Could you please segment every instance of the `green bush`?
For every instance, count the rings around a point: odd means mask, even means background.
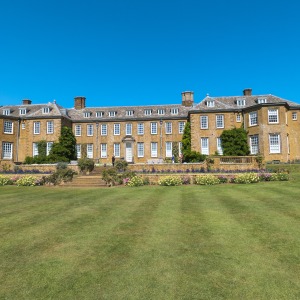
[[[272,173],[270,177],[270,181],[288,181],[289,179],[289,174],[285,173]]]
[[[118,170],[116,171],[123,172],[127,169],[128,163],[124,160],[119,160],[115,161],[115,168]]]
[[[57,171],[58,170],[63,169],[67,169],[68,165],[68,163],[66,162],[58,162],[56,166]]]
[[[206,155],[200,154],[200,153],[196,151],[192,151],[190,152],[186,152],[184,156],[184,161],[189,163],[190,162],[201,162],[205,161],[206,157]]]
[[[220,180],[216,177],[213,175],[198,175],[197,177],[196,175],[194,182],[198,185],[215,185],[220,183]]]
[[[106,183],[108,185],[115,185],[118,181],[119,183],[119,179],[117,171],[115,168],[111,168],[107,169],[104,169],[102,173],[102,178]]]
[[[145,185],[144,184],[144,182],[142,178],[138,176],[135,176],[133,177],[128,180],[126,185],[132,187],[136,187]]]
[[[11,185],[13,184],[13,181],[7,176],[0,175],[0,186]]]
[[[235,177],[233,181],[234,183],[243,184],[256,183],[260,181],[260,178],[258,174],[252,173],[243,173],[245,174],[240,174]]]
[[[167,176],[165,177],[164,177],[160,180],[159,180],[158,184],[162,186],[177,186],[182,185],[182,179],[180,177],[176,176]]]
[[[39,184],[39,180],[36,176],[26,175],[27,176],[23,176],[19,178],[16,182],[17,186],[34,186]]]
[[[57,185],[61,183],[61,182],[65,182],[72,181],[73,177],[76,173],[76,172],[71,169],[67,168],[58,168],[56,172],[50,175],[45,178],[45,182],[49,184]]]
[[[81,171],[89,171],[89,172],[93,170],[95,165],[93,160],[89,158],[85,158],[87,157],[83,158],[82,158],[78,160],[78,165]]]

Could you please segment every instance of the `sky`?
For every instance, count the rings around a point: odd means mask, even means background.
[[[20,104],[23,99],[31,99],[35,104],[46,103],[55,99],[57,103],[67,108],[74,107],[74,96],[86,96],[86,106],[93,107],[102,106],[176,104],[181,102],[181,91],[194,91],[195,102],[199,102],[208,94],[212,96],[240,96],[245,88],[252,88],[254,95],[271,94],[300,103],[300,94],[298,90],[300,86],[300,2],[296,0],[205,0],[71,0],[10,0],[0,2],[0,15],[1,19],[0,34],[0,105]]]

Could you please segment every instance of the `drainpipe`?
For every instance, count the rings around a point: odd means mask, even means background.
[[[16,160],[18,163],[18,158],[19,146],[20,130],[20,126],[21,122],[20,124],[20,119],[18,119],[18,123],[17,134],[16,149]]]

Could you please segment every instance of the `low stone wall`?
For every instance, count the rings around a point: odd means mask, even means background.
[[[37,170],[41,173],[52,173],[56,171],[56,164],[33,164],[29,165],[21,164],[23,165],[18,165],[17,167],[25,172],[31,172],[35,170]],[[79,172],[79,169],[77,165],[68,164],[68,168],[69,168],[76,172]],[[10,170],[14,170],[15,165],[11,164],[13,165],[10,165]],[[1,171],[3,168],[0,169]]]

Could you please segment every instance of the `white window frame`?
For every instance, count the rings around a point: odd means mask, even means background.
[[[144,115],[147,116],[152,115],[152,109],[145,109],[144,111]]]
[[[41,124],[38,120],[37,122],[34,122],[33,126],[34,124],[34,134],[36,135],[40,134],[41,130]]]
[[[134,111],[132,110],[126,110],[126,116],[133,116],[134,115]]]
[[[2,158],[5,159],[12,159],[13,151],[13,143],[7,142],[3,142],[2,145]]]
[[[259,104],[267,103],[267,98],[258,98],[257,101],[258,105]]]
[[[53,142],[47,142],[46,151],[46,155],[48,156],[49,155],[53,145]]]
[[[33,142],[35,143],[32,144],[32,156],[34,157],[39,155],[38,147],[38,143]]]
[[[94,128],[93,124],[87,124],[87,128],[86,126],[87,132],[87,136],[93,136],[94,134]]]
[[[82,134],[82,126],[80,125],[75,125],[75,136],[81,136]]]
[[[220,114],[216,115],[216,128],[224,128],[224,116],[223,114]]]
[[[77,159],[81,158],[81,144],[76,144],[76,149]]]
[[[241,114],[237,114],[236,117],[236,122],[241,122]]]
[[[157,111],[158,115],[164,115],[165,113],[165,109],[158,109]]]
[[[144,143],[142,142],[138,142],[137,145],[137,153],[138,157],[144,157]]]
[[[174,115],[178,115],[179,111],[179,108],[171,108],[171,114]]]
[[[120,143],[114,143],[114,156],[116,157],[120,157],[120,151],[121,153],[120,148]]]
[[[172,158],[172,142],[167,142],[165,143],[166,151],[166,157],[170,158],[171,156]]]
[[[297,119],[297,112],[292,112],[292,120],[296,121]]]
[[[101,136],[107,136],[108,126],[107,124],[101,124]]]
[[[223,155],[223,151],[221,137],[217,137],[216,141],[217,143],[217,151],[219,155]]]
[[[96,113],[96,117],[99,118],[103,117],[104,113],[103,111],[97,111]]]
[[[206,129],[210,128],[208,126],[208,116],[206,115],[204,116],[200,116],[200,128],[202,129]]]
[[[209,138],[207,137],[201,137],[201,154],[208,155],[209,155]]]
[[[4,133],[7,134],[13,134],[13,122],[11,121],[4,121]]]
[[[50,112],[50,108],[48,107],[43,107],[42,113],[45,114],[49,114]]]
[[[237,99],[236,103],[238,107],[239,106],[245,106],[246,104],[246,100],[244,99]]]
[[[157,122],[151,122],[150,124],[151,134],[153,134],[153,135],[158,133],[157,129],[158,127],[157,126]]]
[[[268,109],[268,123],[271,124],[278,124],[279,122],[279,120],[278,109]]]
[[[94,144],[91,143],[87,144],[87,158],[88,158],[92,159],[93,157],[93,145]]]
[[[114,135],[120,135],[120,123],[114,123]]]
[[[126,135],[132,135],[132,123],[126,123],[125,127]]]
[[[140,135],[144,135],[144,123],[138,123],[137,126],[137,134]]]
[[[215,101],[213,100],[207,100],[206,102],[206,106],[209,107],[214,107],[215,105]]]
[[[165,133],[168,134],[172,134],[172,122],[166,122],[165,125]]]
[[[101,158],[107,158],[107,144],[105,143],[101,143]]]
[[[179,134],[183,134],[185,126],[185,122],[183,121],[179,121],[178,124],[178,132]]]
[[[91,117],[91,112],[84,112],[84,118],[88,118]]]
[[[115,117],[116,115],[116,111],[109,111],[109,117]]]
[[[3,109],[2,114],[5,115],[10,115],[10,109]]]
[[[180,157],[182,154],[182,142],[178,142],[178,151]]]
[[[253,126],[258,125],[258,115],[257,111],[253,112],[250,112],[249,115],[249,126]]]
[[[277,154],[281,153],[280,140],[280,134],[276,134],[278,133],[274,134],[269,134],[269,150],[270,154]]]
[[[25,108],[20,108],[19,111],[19,115],[26,115],[27,111],[27,109]]]
[[[54,132],[54,121],[47,121],[47,134],[53,134]]]
[[[259,153],[259,135],[253,135],[249,137],[250,141],[250,154],[255,155]]]
[[[153,158],[158,157],[158,143],[156,142],[151,142],[151,157]]]

